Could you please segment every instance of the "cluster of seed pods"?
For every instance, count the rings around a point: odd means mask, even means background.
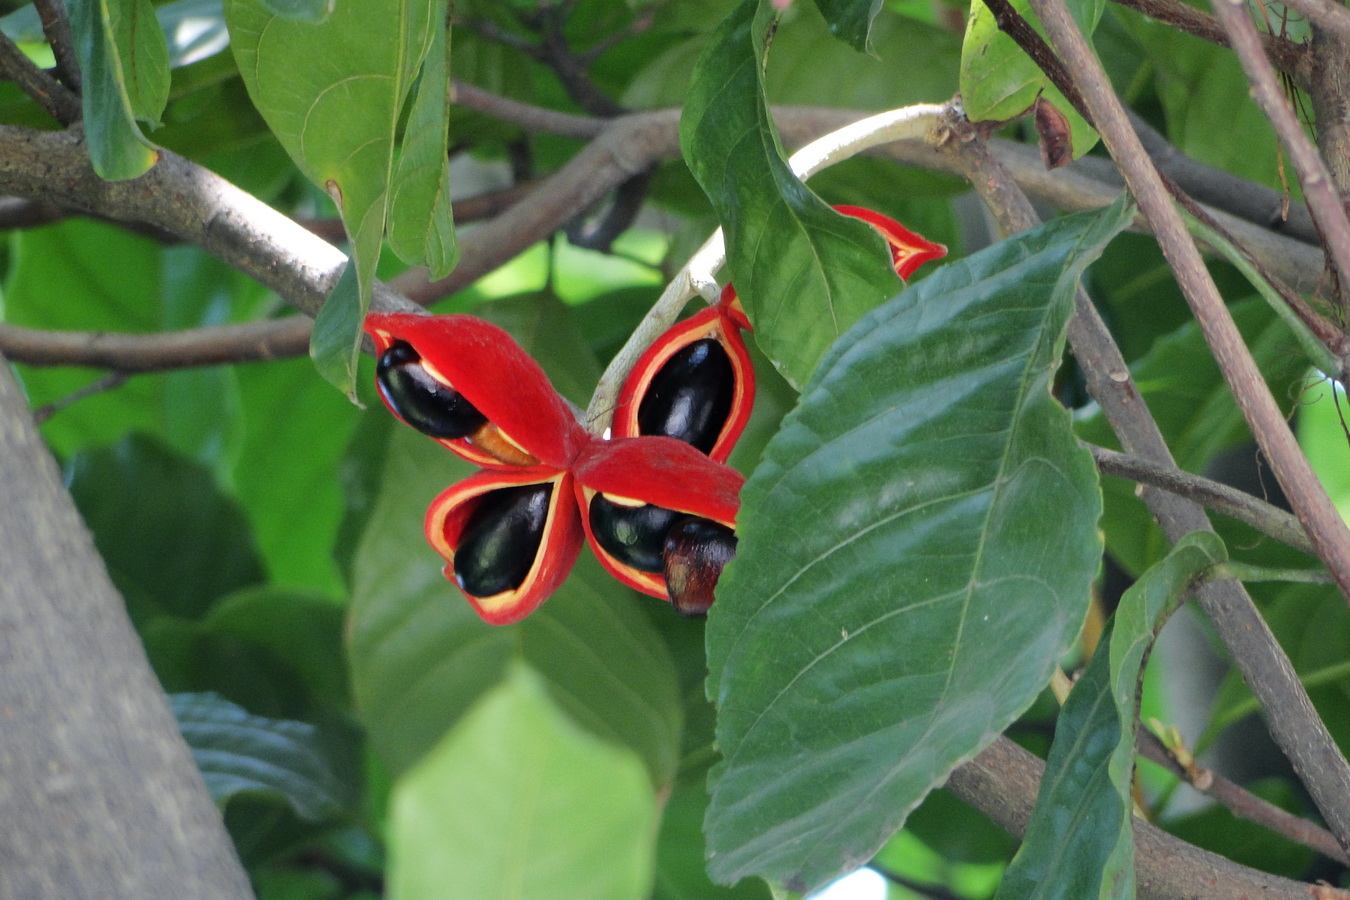
[[[444,491],[430,504],[424,524],[429,543],[446,561],[445,572],[484,620],[495,625],[519,621],[539,606],[567,577],[585,539],[609,573],[636,590],[670,602],[683,615],[703,615],[712,604],[717,578],[736,550],[734,529],[743,477],[724,463],[748,421],[754,397],[754,375],[741,332],[751,327],[730,285],[718,304],[669,329],[638,361],[621,390],[609,440],[588,434],[537,364],[502,328],[466,315],[370,314],[364,324],[377,350],[376,382],[382,399],[396,417],[482,469]],[[886,237],[901,277],[947,251],[881,215],[852,206],[837,209],[867,221]]]

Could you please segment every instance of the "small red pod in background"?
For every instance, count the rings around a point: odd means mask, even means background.
[[[848,205],[837,205],[833,207],[839,213],[863,220],[880,232],[889,245],[895,270],[902,279],[907,280],[911,274],[926,262],[944,257],[948,251],[944,245],[931,241],[908,229],[892,218],[863,207]]]
[[[364,327],[375,343],[377,356],[377,384],[382,400],[396,417],[477,465],[492,468],[541,465],[565,469],[588,438],[571,411],[536,362],[502,328],[468,315],[430,316],[400,313],[367,315]]]
[[[724,288],[721,302],[673,326],[643,353],[621,387],[611,428],[614,437],[659,436],[671,437],[691,445],[721,463],[728,458],[753,409],[755,382],[752,365],[741,332],[749,325],[733,289]]]
[[[446,489],[432,501],[425,517],[425,531],[429,543],[445,560],[444,574],[455,583],[482,619],[493,625],[513,624],[531,613],[563,583],[574,564],[581,547],[583,532],[577,513],[571,474],[543,466],[508,470],[482,471]]]
[[[734,528],[744,476],[729,467],[715,462],[688,444],[668,437],[642,437],[593,442],[581,452],[574,466],[575,490],[587,539],[605,569],[622,582],[649,595],[670,601],[682,615],[701,615],[711,605],[717,577],[735,550]]]

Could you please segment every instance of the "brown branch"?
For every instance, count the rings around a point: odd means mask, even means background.
[[[1054,0],[1032,0],[1033,6],[1091,108],[1103,139],[1158,236],[1158,241],[1253,432],[1319,554],[1343,590],[1350,595],[1350,535],[1316,479],[1246,348],[1167,192],[1143,150],[1094,55],[1061,2]],[[1253,691],[1260,691],[1273,735],[1300,774],[1341,845],[1350,847],[1350,768],[1318,718],[1286,658],[1244,592],[1221,581],[1199,593]],[[1126,448],[1159,462],[1172,462],[1154,426],[1152,438],[1142,447],[1123,442]],[[1192,504],[1173,525],[1208,525],[1202,511]],[[1241,654],[1229,638],[1245,645],[1255,640],[1262,651],[1258,661]],[[1174,540],[1180,528],[1164,526]]]
[[[265,361],[304,355],[307,351],[311,320],[303,315],[288,318],[233,325],[214,326],[153,334],[139,334],[41,330],[0,323],[0,352],[14,361],[36,366],[77,366],[108,369],[124,373],[146,372],[254,361]]]
[[[1315,823],[1290,813],[1254,794],[1212,770],[1183,765],[1153,734],[1140,728],[1137,738],[1137,750],[1141,755],[1187,781],[1195,789],[1211,797],[1239,818],[1253,822],[1294,842],[1308,847],[1328,858],[1344,865],[1350,864],[1350,857],[1338,844],[1332,834]]]
[[[1343,41],[1350,41],[1350,11],[1340,4],[1331,0],[1285,0],[1283,5],[1302,14],[1316,27],[1335,34]]]
[[[1149,17],[1199,38],[1225,47],[1230,46],[1228,36],[1215,18],[1179,0],[1114,0],[1121,5],[1133,9]],[[1291,77],[1299,87],[1306,89],[1309,83],[1309,55],[1306,47],[1279,36],[1266,34],[1261,37],[1266,51],[1284,73]]]
[[[1213,7],[1230,40],[1251,85],[1253,97],[1271,123],[1288,153],[1298,174],[1310,210],[1343,286],[1350,285],[1350,221],[1328,168],[1298,120],[1269,61],[1264,54],[1255,28],[1248,14],[1245,0],[1215,0]],[[1341,290],[1342,307],[1350,320],[1350,298]]]
[[[585,139],[594,138],[604,130],[606,124],[605,119],[560,112],[527,104],[494,94],[467,83],[456,80],[451,85],[451,102],[466,108],[518,126],[527,131],[540,132]]]
[[[1224,484],[1172,467],[1161,465],[1138,456],[1090,445],[1089,449],[1102,472],[1152,486],[1201,503],[1213,510],[1240,521],[1277,540],[1310,554],[1315,553],[1311,542],[1294,516],[1251,495]]]
[[[1133,823],[1135,848],[1135,873],[1139,897],[1160,900],[1193,900],[1198,897],[1253,898],[1304,900],[1315,897],[1314,886],[1263,873],[1181,841],[1150,824],[1136,819]],[[1044,771],[1044,762],[1001,735],[988,748],[953,772],[946,786],[959,798],[993,820],[998,825],[1018,837],[1024,834],[1034,806]],[[1346,900],[1348,892],[1331,889],[1325,900]]]
[[[36,424],[41,425],[60,412],[89,397],[114,390],[124,384],[129,376],[124,372],[114,371],[103,376],[60,398],[34,410],[33,415]]]
[[[75,52],[73,35],[63,0],[34,0],[44,33],[53,51],[56,73],[63,83],[73,91],[79,93],[82,83],[79,65]]]
[[[13,80],[23,92],[34,100],[55,119],[63,125],[68,125],[80,119],[81,111],[80,100],[64,86],[34,64],[15,44],[7,35],[0,33],[0,71]]]

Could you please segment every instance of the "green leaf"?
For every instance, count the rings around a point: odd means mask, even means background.
[[[325,21],[332,13],[336,5],[336,0],[261,0],[264,7],[269,11],[280,17],[316,24]]]
[[[420,765],[399,780],[394,789],[390,837],[390,896],[393,900],[437,897],[511,898],[550,900],[561,897],[625,900],[646,895],[651,886],[657,813],[655,797],[642,765],[631,751],[603,742],[577,728],[551,701],[538,677],[515,665],[502,685],[483,698]]]
[[[448,66],[450,49],[448,27],[436,25],[446,21],[446,0],[435,0],[432,13],[432,40],[413,101],[393,182],[389,216],[389,245],[408,264],[425,264],[432,279],[442,278],[452,270],[459,256],[451,208],[449,160],[447,150],[449,117]]]
[[[83,76],[83,121],[92,164],[99,176],[109,180],[131,179],[145,172],[158,160],[158,153],[137,126],[137,118],[156,125],[167,101],[170,78],[167,45],[150,0],[70,0],[69,13],[78,57]]]
[[[829,24],[831,32],[854,47],[858,51],[872,53],[870,37],[872,24],[883,6],[883,0],[816,0],[816,5]]]
[[[1134,898],[1134,857],[1131,798],[1135,733],[1142,665],[1159,629],[1202,571],[1228,558],[1223,542],[1211,532],[1195,532],[1184,537],[1166,558],[1149,569],[1123,596],[1110,628],[1061,711],[1038,798],[1021,847],[1006,872],[996,900],[1019,898]]]
[[[350,807],[349,791],[331,769],[323,754],[318,728],[302,722],[260,718],[214,694],[172,694],[170,702],[180,728],[215,802],[223,809],[236,795],[260,796],[282,801],[304,820],[318,822],[336,819]]]
[[[1037,64],[1006,34],[1000,31],[993,13],[983,0],[972,0],[962,50],[959,81],[962,103],[970,121],[1004,121],[1017,118],[1030,109],[1038,97],[1043,97],[1068,119],[1070,129],[1071,149],[1074,159],[1082,156],[1097,143],[1097,134],[1051,82]],[[1103,12],[1104,0],[1073,0],[1068,5],[1080,28],[1090,37]],[[1044,30],[1027,0],[1010,0],[1012,7],[1044,37]]]
[[[686,160],[717,213],[724,227],[730,275],[754,324],[756,341],[793,386],[804,384],[828,346],[864,313],[896,293],[901,286],[877,233],[866,224],[835,213],[790,171],[763,96],[762,69],[767,36],[777,19],[769,3],[745,0],[722,23],[697,65],[681,121],[681,145]]]
[[[1095,468],[1069,429],[1069,416],[1050,396],[1048,383],[1059,361],[1074,289],[1083,270],[1129,219],[1123,202],[1104,211],[1061,219],[942,268],[863,320],[832,349],[743,490],[737,557],[724,573],[708,623],[709,694],[719,704],[718,743],[726,759],[715,772],[707,827],[713,878],[726,884],[753,873],[804,891],[871,856],[902,823],[908,812],[959,763],[977,753],[1033,701],[1081,627],[1102,546],[1095,526],[1101,508]]]
[[[319,23],[279,18],[256,0],[227,0],[226,15],[239,71],[260,114],[302,171],[336,202],[351,242],[356,291],[340,281],[316,321],[310,352],[322,374],[352,398],[358,349],[361,323],[368,306],[386,224],[395,160],[395,141],[400,115],[414,79],[432,41],[432,0],[372,0],[338,5],[331,16]]]
[[[1315,473],[1343,518],[1350,523],[1350,442],[1345,435],[1346,422],[1350,422],[1350,400],[1344,387],[1338,387],[1335,381],[1323,381],[1303,396],[1297,426],[1299,443]]]

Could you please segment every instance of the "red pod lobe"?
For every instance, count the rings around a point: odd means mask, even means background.
[[[905,227],[896,220],[867,208],[849,205],[837,205],[833,208],[839,213],[863,220],[874,227],[886,240],[891,252],[894,267],[901,278],[907,280],[911,274],[926,262],[944,257],[948,251],[944,245],[931,241]]]
[[[508,470],[482,471],[446,489],[428,507],[424,528],[430,545],[446,560],[445,575],[458,586],[480,617],[492,625],[512,624],[530,614],[562,584],[574,564],[584,535],[576,511],[571,474],[544,466]]]
[[[574,469],[575,487],[587,539],[603,566],[622,582],[652,596],[670,600],[670,590],[665,577],[666,540],[672,529],[691,518],[734,529],[743,475],[708,458],[686,443],[663,437],[642,437],[591,442],[579,455]]]
[[[542,465],[565,469],[585,442],[585,434],[538,364],[502,328],[468,315],[431,316],[398,313],[368,315],[364,327],[374,340],[380,361],[377,376],[381,398],[393,414],[473,463],[490,468]]]

